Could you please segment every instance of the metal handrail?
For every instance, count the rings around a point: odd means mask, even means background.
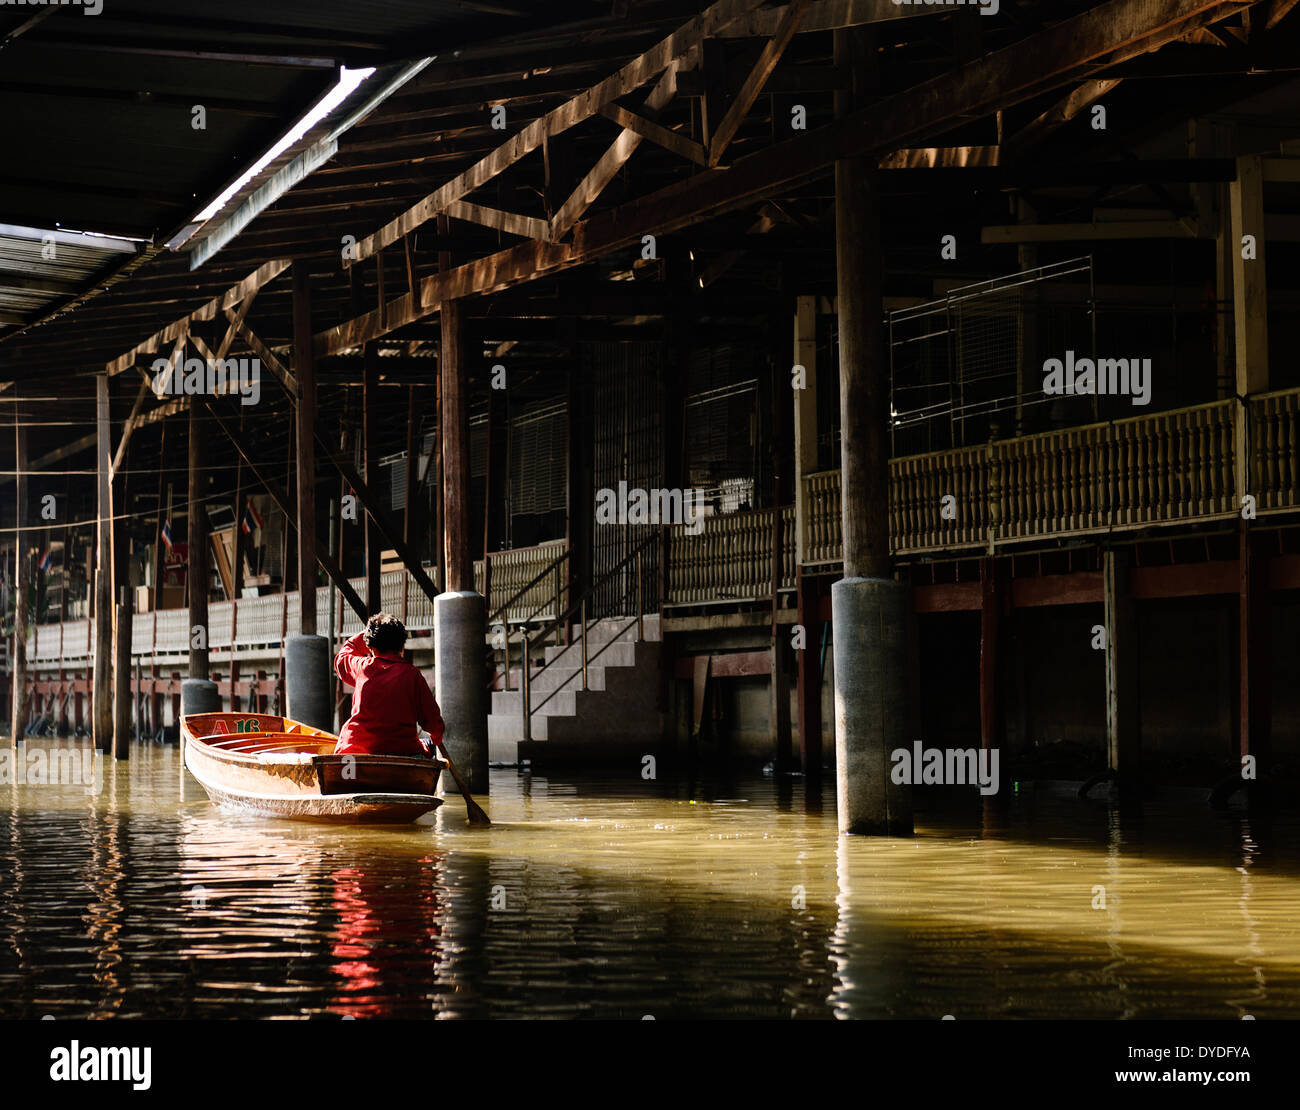
[[[587,688],[588,664],[602,654],[625,632],[634,625],[638,628],[637,643],[644,637],[642,555],[647,547],[661,539],[657,532],[645,537],[617,564],[584,589],[575,603],[532,636],[527,628],[521,629],[522,662],[521,695],[522,739],[531,741],[531,716],[567,686],[576,674],[563,682],[534,708],[531,703],[531,655],[534,639],[540,641],[570,622],[575,614],[580,615],[583,662],[581,670],[583,689]],[[632,620],[593,656],[589,656],[586,641],[587,627],[586,604],[589,597],[604,586],[634,560],[637,568],[635,584],[636,613]],[[543,672],[566,653],[573,645],[571,640],[555,658],[544,663],[539,672]],[[507,628],[506,647],[506,681],[508,690],[509,656],[509,634]]]
[[[497,618],[508,612],[518,599],[539,583],[545,577],[557,569],[559,565],[570,557],[570,553],[567,547],[556,558],[549,563],[525,585],[515,592],[511,597],[488,616],[487,622],[489,626],[495,622]],[[531,620],[541,609],[535,609],[523,619]],[[558,599],[556,607],[558,610]]]

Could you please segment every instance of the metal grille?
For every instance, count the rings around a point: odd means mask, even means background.
[[[509,498],[511,515],[537,515],[565,508],[567,468],[567,405],[563,399],[529,405],[511,421],[510,444],[510,485]]]
[[[662,399],[661,374],[665,356],[661,343],[581,343],[582,374],[593,390],[594,440],[594,489],[617,489],[621,480],[631,488],[651,489],[658,485],[662,471],[661,415]],[[593,537],[593,582],[610,573],[643,538],[656,530],[655,525],[596,524]],[[594,617],[630,613],[634,607],[636,566],[630,565],[605,584],[593,599]],[[642,608],[653,608],[657,598],[658,560],[657,545],[651,545],[642,556]]]
[[[953,289],[942,299],[891,312],[888,318],[893,454],[917,453],[982,442],[994,435],[1022,434],[1046,426],[1049,416],[1042,408],[1057,400],[1041,393],[1042,359],[1072,349],[1080,356],[1092,357],[1095,344],[1092,258],[1087,256]],[[1077,291],[1082,284],[1087,293],[1052,297],[1055,288],[1067,284]]]

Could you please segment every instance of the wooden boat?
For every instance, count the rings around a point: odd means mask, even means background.
[[[334,755],[337,736],[280,716],[251,713],[208,713],[183,716],[181,724],[186,766],[217,805],[249,814],[323,821],[362,823],[406,823],[440,806],[442,800],[434,794],[443,763],[435,759],[381,755]]]

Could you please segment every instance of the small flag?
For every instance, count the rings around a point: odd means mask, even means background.
[[[241,522],[241,527],[244,534],[251,535],[253,531],[261,527],[263,522],[260,516],[250,500],[246,505],[246,510]]]
[[[47,547],[39,562],[38,567],[39,572],[44,573],[49,572],[52,562],[52,550]]]
[[[171,550],[173,546],[173,540],[170,521],[165,519],[161,531],[161,538],[163,543],[168,550]]]

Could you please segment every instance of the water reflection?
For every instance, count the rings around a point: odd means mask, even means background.
[[[1026,793],[995,809],[969,798],[918,812],[916,837],[902,841],[836,837],[832,794],[822,812],[813,789],[760,778],[677,783],[641,781],[635,766],[625,779],[565,781],[495,772],[491,830],[469,829],[456,799],[411,827],[345,829],[225,815],[182,772],[176,750],[143,747],[128,765],[107,765],[103,791],[11,783],[0,795],[0,1013],[5,1016],[642,1017],[880,1018],[1290,1016],[1300,999],[1300,958],[1292,925],[1300,905],[1295,819],[1148,806],[1138,820],[1099,804]]]

